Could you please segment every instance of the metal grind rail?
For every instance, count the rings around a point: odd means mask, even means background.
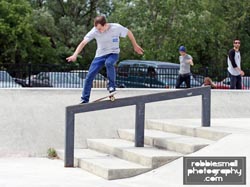
[[[145,95],[135,96],[117,99],[113,102],[107,100],[99,102],[80,105],[74,105],[66,107],[66,113],[65,148],[65,152],[64,167],[74,167],[74,142],[75,134],[74,136],[75,126],[75,114],[79,113],[83,113],[102,110],[135,105],[135,147],[144,147],[144,133],[145,111],[145,104],[150,103],[156,102],[176,99],[197,96],[201,95],[202,101],[202,110],[201,123],[202,127],[210,127],[211,109],[211,91],[209,86],[204,87],[192,88],[189,89],[177,90]]]

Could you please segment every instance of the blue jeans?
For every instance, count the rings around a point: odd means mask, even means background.
[[[104,65],[106,66],[108,81],[108,90],[115,90],[115,80],[116,74],[114,65],[115,65],[119,58],[119,54],[117,54],[111,53],[113,54],[108,54],[103,56],[94,58],[94,59],[91,64],[86,77],[84,86],[83,88],[81,100],[87,102],[89,102],[89,99],[91,91],[93,81],[97,73],[102,69]]]
[[[242,89],[242,80],[241,75],[235,76],[229,73],[230,79],[230,89]]]

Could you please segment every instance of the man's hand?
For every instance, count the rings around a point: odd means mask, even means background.
[[[245,75],[244,71],[241,70],[240,73],[241,76],[244,76]]]
[[[77,57],[73,55],[71,56],[66,58],[67,61],[70,62],[75,62],[77,58]]]
[[[245,75],[244,71],[243,71],[238,67],[236,67],[235,70],[239,72],[241,76],[244,76]]]
[[[192,59],[191,59],[187,61],[192,67],[194,64]]]
[[[134,47],[134,51],[139,54],[142,55],[144,51],[139,45],[135,45]]]
[[[81,52],[84,47],[88,42],[88,41],[84,39],[84,41],[83,39],[81,43],[80,43],[72,56],[66,58],[67,61],[70,62],[75,62],[77,59],[77,55]]]

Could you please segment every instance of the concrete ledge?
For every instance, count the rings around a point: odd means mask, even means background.
[[[65,107],[79,102],[81,93],[81,89],[59,89],[49,88],[29,89],[23,88],[19,89],[0,89],[0,126],[0,157],[16,155],[23,156],[45,156],[49,147],[64,149],[65,117]],[[134,107],[126,107],[110,110],[76,115],[76,135],[75,148],[86,148],[86,138],[118,138],[116,130],[123,128],[134,128]],[[249,117],[250,109],[250,91],[246,90],[236,91],[228,90],[212,90],[212,118],[245,118]],[[201,99],[197,96],[188,98],[154,103],[146,105],[146,119],[170,119],[201,118]],[[120,89],[116,97],[124,97],[154,93],[165,91],[165,89]],[[93,100],[107,94],[105,89],[93,89],[91,99]]]

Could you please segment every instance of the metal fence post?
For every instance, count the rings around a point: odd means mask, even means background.
[[[67,167],[74,167],[74,113],[66,109],[66,116],[65,133],[65,153],[64,166]]]
[[[202,127],[210,127],[210,126],[211,120],[210,122],[211,114],[211,89],[209,86],[202,95]]]
[[[28,78],[29,76],[28,80],[29,82],[28,81],[28,86],[31,87],[31,80],[32,68],[32,64],[30,61],[28,64]]]
[[[205,70],[205,77],[208,77],[209,71],[209,69],[206,65]]]
[[[144,130],[145,114],[145,103],[139,103],[137,104],[136,105],[136,114],[135,119],[136,117],[135,126],[135,147],[144,147]]]

